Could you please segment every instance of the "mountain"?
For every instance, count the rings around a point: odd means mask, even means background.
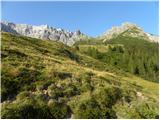
[[[125,71],[143,78],[148,80],[151,81],[158,82],[159,80],[159,48],[158,37],[149,34],[144,32],[141,28],[134,24],[129,23],[125,23],[121,25],[123,26],[114,27],[102,35],[98,37],[93,39],[93,38],[83,41],[79,41],[74,44],[78,46],[81,52],[92,57],[117,68],[118,69]]]
[[[62,29],[58,28],[58,29],[51,27],[47,25],[42,25],[38,26],[23,24],[15,24],[10,22],[4,21],[2,21],[1,24],[1,30],[5,32],[8,32],[13,34],[22,35],[35,38],[45,39],[59,41],[70,46],[71,45],[72,45],[77,41],[81,40],[81,38],[86,37],[88,37],[83,34],[83,33],[80,32],[80,30],[74,31],[76,32],[72,32]]]
[[[47,25],[37,26],[22,24],[17,24],[6,22],[1,22],[1,97],[1,106],[2,104],[1,115],[2,118],[18,119],[22,118],[27,119],[58,119],[68,118],[83,119],[143,119],[159,119],[158,107],[159,103],[159,95],[158,91],[159,87],[159,46],[158,37],[145,32],[141,28],[134,24],[130,23],[125,23],[118,27],[114,27],[98,37],[92,38],[85,35],[79,31],[71,32],[60,29],[53,28]]]
[[[44,119],[68,118],[109,119],[122,119],[126,118],[131,119],[158,119],[159,115],[159,110],[158,106],[159,102],[158,98],[159,94],[158,92],[159,84],[156,82],[151,82],[153,77],[157,78],[158,65],[157,43],[153,43],[142,39],[120,36],[105,43],[97,38],[88,42],[98,41],[97,44],[79,44],[72,46],[68,46],[60,42],[48,40],[44,40],[2,32],[1,39],[2,46],[1,47],[1,98],[1,117],[4,118],[17,119],[21,118]],[[135,72],[128,72],[123,68],[132,69]],[[144,79],[145,75],[149,80]],[[140,72],[144,69],[143,74]]]
[[[88,39],[90,39],[90,37],[80,32],[82,31],[78,30],[74,32],[70,32],[70,31],[59,28],[54,28],[47,25],[42,25],[38,26],[23,24],[16,24],[11,22],[3,21],[1,23],[1,31],[7,32],[18,35],[22,35],[35,38],[46,39],[50,40],[59,41],[67,45],[71,46],[75,44],[77,42],[82,41]],[[134,37],[143,38],[148,41],[153,42],[158,42],[159,37],[145,32],[138,26],[135,24],[127,22],[126,22],[121,25],[122,26],[117,26],[113,27],[107,31],[103,34],[98,37],[101,39],[103,39],[104,42],[111,39],[116,37],[121,34],[123,34],[123,36],[129,36]]]
[[[104,42],[113,38],[117,37],[119,35],[134,37],[137,38],[135,37],[140,38],[142,38],[148,41],[153,42],[158,42],[158,36],[153,35],[145,32],[138,26],[135,24],[127,22],[124,23],[120,26],[115,26],[110,29],[100,36],[102,38],[104,38]]]

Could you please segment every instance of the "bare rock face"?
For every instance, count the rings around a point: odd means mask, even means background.
[[[15,27],[15,24],[11,23],[4,22],[4,24],[1,24],[1,30],[3,30],[3,31],[15,34],[18,34],[16,30],[12,29]]]
[[[81,36],[86,36],[79,31],[80,30],[73,32],[68,31],[58,28],[58,29],[51,27],[47,25],[42,25],[38,26],[23,24],[15,24],[10,22],[4,21],[2,21],[1,24],[1,31],[7,32],[18,35],[22,35],[35,38],[45,39],[58,41],[62,42],[67,45],[71,46],[72,45],[77,41],[80,40]]]
[[[101,38],[105,39],[104,40],[103,42],[104,42],[113,38],[117,37],[119,35],[125,36],[136,37],[143,38],[151,42],[158,42],[158,36],[155,36],[145,32],[138,26],[137,25],[132,23],[126,22],[127,23],[123,23],[121,26],[117,26],[113,27],[107,31],[102,35],[101,34]]]

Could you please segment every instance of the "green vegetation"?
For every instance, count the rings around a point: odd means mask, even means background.
[[[47,104],[42,98],[42,101],[39,97],[37,101],[37,97],[32,96],[32,98],[24,98],[20,100],[17,100],[16,103],[12,103],[4,105],[3,111],[2,114],[2,118],[9,119],[7,118],[14,119],[18,119],[22,118],[27,119],[31,118],[35,119],[39,118],[46,119],[46,118],[51,119],[55,119],[59,118],[63,119],[64,118],[68,118],[70,115],[70,110],[68,106],[63,103],[61,103],[53,102],[48,105]]]
[[[117,58],[127,54],[128,51],[133,49],[128,49],[124,45],[116,43],[111,43],[101,44],[95,41],[98,45],[94,44],[89,45],[84,42],[81,46],[79,42],[76,46],[69,47],[61,43],[47,40],[42,40],[26,37],[13,35],[6,33],[2,33],[2,47],[1,54],[2,58],[1,71],[2,72],[1,79],[1,87],[2,103],[1,117],[5,119],[7,118],[14,119],[25,118],[40,119],[73,118],[115,118],[143,118],[145,119],[158,118],[158,83],[150,81],[154,81],[158,78],[158,74],[156,74],[159,68],[155,72],[155,79],[152,79],[153,73],[148,74],[148,78],[146,75],[148,72],[141,74],[139,66],[133,67],[133,71],[137,72],[132,74],[132,72],[128,70],[128,66],[125,70],[125,64],[122,64],[122,60],[117,60],[117,65],[114,64]],[[154,47],[152,50],[149,45],[156,46],[153,44],[145,43],[147,44],[144,48],[150,49],[152,54],[147,52],[143,54],[146,57],[141,57],[145,60],[147,57],[146,65],[151,66],[158,63],[155,58],[158,58],[157,53],[152,53],[158,48]],[[133,50],[132,56],[136,59],[142,54],[141,52],[137,53]],[[137,62],[133,59],[133,66],[139,62],[138,66],[141,65],[141,58]],[[113,59],[113,63],[109,62],[105,62],[110,59]],[[130,54],[124,59],[130,58]],[[146,77],[149,81],[142,79]],[[152,67],[149,69],[153,70]]]
[[[136,75],[141,77],[150,81],[158,82],[159,78],[158,75],[159,71],[158,56],[158,43],[151,43],[141,38],[136,38],[119,36],[102,44],[102,42],[98,44],[101,44],[99,45],[90,45],[91,43],[90,41],[89,45],[83,45],[83,43],[79,45],[81,52],[82,52],[94,58],[111,65],[117,67],[115,68],[121,69],[124,71],[129,72]]]

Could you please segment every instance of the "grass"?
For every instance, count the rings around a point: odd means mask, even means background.
[[[2,118],[51,118],[156,118],[158,115],[158,83],[149,82],[141,78],[129,73],[127,73],[114,67],[89,56],[80,51],[76,50],[74,47],[69,47],[61,43],[47,40],[43,40],[20,36],[16,36],[8,33],[2,33],[2,83]],[[108,50],[107,46],[101,45],[95,46],[103,51]],[[145,111],[145,114],[137,110],[138,107]],[[147,104],[149,108],[144,105],[142,104]],[[141,96],[137,96],[138,92]],[[127,109],[130,113],[126,113]],[[39,113],[36,115],[31,113]],[[83,47],[89,47],[84,45]]]
[[[103,52],[101,53],[106,53],[108,51],[109,47],[114,47],[116,45],[111,44],[106,45],[102,44],[100,45],[79,45],[80,52],[84,53],[87,52],[88,47],[89,48],[93,48],[98,49],[96,50]],[[118,46],[124,46],[121,44],[116,44],[117,47]]]
[[[135,38],[128,36],[123,36],[123,34],[122,34],[108,41],[104,42],[103,43],[100,39],[97,43],[98,44],[92,44],[94,40],[92,42],[84,44],[82,41],[82,43],[78,43],[77,42],[76,47],[80,49],[78,50],[82,53],[92,57],[110,66],[115,69],[116,68],[123,71],[131,73],[150,81],[158,82],[159,78],[158,77],[158,70],[159,72],[158,63],[158,44],[156,43],[149,42],[145,39],[147,38]],[[108,69],[109,67],[105,68]],[[96,41],[98,41],[99,40],[95,40]],[[111,71],[111,69],[108,70]],[[117,71],[119,70],[114,70]]]

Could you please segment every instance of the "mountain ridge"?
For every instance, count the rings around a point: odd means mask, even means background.
[[[17,24],[10,22],[5,21],[1,21],[1,30],[5,32],[8,32],[13,34],[22,35],[35,38],[45,39],[59,41],[65,44],[71,46],[69,45],[73,45],[76,41],[81,39],[81,37],[86,36],[79,30],[78,30],[74,32],[68,31],[70,30],[66,30],[59,28],[54,28],[46,24],[47,25],[37,25],[21,24]]]
[[[71,46],[75,44],[77,42],[82,41],[87,38],[92,38],[84,34],[79,30],[73,32],[59,28],[54,28],[48,25],[36,25],[21,24],[17,24],[10,22],[5,21],[1,21],[1,31],[8,32],[13,34],[22,35],[35,38],[46,39],[50,40],[59,41],[67,45]],[[121,34],[123,34],[123,36],[138,37],[142,37],[146,40],[150,42],[158,42],[159,37],[149,33],[142,31],[144,30],[137,25],[129,22],[125,22],[120,26],[114,26],[110,29],[105,32],[101,35],[96,38],[98,38],[103,39],[103,43],[104,42],[111,39],[116,37]]]

